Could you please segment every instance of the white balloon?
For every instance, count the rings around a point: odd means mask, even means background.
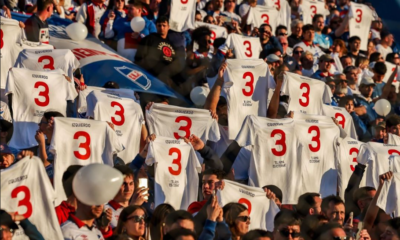
[[[193,88],[190,94],[190,97],[192,101],[195,105],[199,107],[204,106],[206,99],[210,91],[209,88],[202,86],[198,86],[194,88]]]
[[[385,99],[379,99],[375,104],[374,108],[377,114],[384,117],[387,115],[388,115],[391,110],[391,105],[389,101]]]
[[[132,18],[132,19],[130,23],[131,27],[134,32],[141,32],[145,27],[145,20],[141,17],[136,17]]]
[[[73,23],[69,25],[65,29],[69,37],[73,40],[77,41],[81,41],[85,39],[87,37],[88,33],[87,27],[83,24],[81,23]]]
[[[113,199],[119,190],[123,182],[124,177],[121,172],[115,169],[110,166],[104,164],[100,164],[96,163],[85,166],[78,170],[73,180],[73,190],[75,195],[79,201],[89,206],[100,205],[108,202]]]

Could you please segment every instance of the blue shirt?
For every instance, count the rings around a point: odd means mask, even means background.
[[[366,108],[367,112],[365,115],[361,116],[360,117],[360,118],[364,123],[367,127],[368,126],[370,122],[375,120],[378,116],[374,109],[373,110],[374,104],[375,103],[371,100],[369,101],[365,99],[365,98],[361,96],[356,96],[358,97],[354,98],[354,103],[356,107],[363,106]]]
[[[330,48],[331,45],[332,47],[333,42],[331,37],[328,35],[322,34],[322,33],[320,34],[316,32],[315,31],[315,35],[313,43],[315,44],[319,44],[319,46],[326,49]]]
[[[113,28],[117,36],[117,41],[124,38],[126,33],[133,33],[133,31],[130,25],[130,23],[131,19],[127,16],[124,18],[120,17],[118,20],[114,21]],[[150,34],[150,33],[154,33],[157,32],[155,25],[152,21],[148,20],[144,15],[143,18],[145,21],[145,26],[143,30],[139,33],[144,37]]]
[[[375,98],[381,96],[382,94],[383,87],[385,86],[385,82],[381,82],[383,83],[375,83],[374,92],[373,90],[372,98]]]

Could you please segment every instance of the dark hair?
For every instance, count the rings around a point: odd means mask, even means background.
[[[131,176],[133,179],[135,175],[134,174],[134,173],[128,166],[124,165],[117,165],[119,166],[114,166],[114,168],[121,172],[123,175],[127,176]]]
[[[114,89],[118,89],[120,88],[118,83],[117,83],[113,81],[110,81],[106,82],[103,86],[103,88]]]
[[[343,55],[345,56],[340,57],[340,61],[343,61],[341,60],[348,58],[352,58],[348,55]]]
[[[207,22],[206,21],[208,17],[213,17],[213,19],[215,18],[211,15],[207,15],[203,18],[203,22]],[[210,2],[211,2],[211,1],[210,0]]]
[[[67,168],[67,169],[63,174],[62,178],[62,182],[64,190],[65,193],[67,197],[71,196],[73,194],[73,190],[72,185],[73,179],[78,170],[84,166],[78,165],[72,165]]]
[[[216,38],[213,43],[214,49],[217,49],[226,42],[226,38]]]
[[[53,5],[53,1],[51,0],[38,0],[37,3],[37,11],[40,12],[41,12],[47,9],[48,6]]]
[[[397,233],[396,232],[397,237],[400,237],[400,217],[395,217],[397,218],[390,219],[387,223],[387,225],[394,229]]]
[[[129,0],[129,4],[131,4],[136,8],[142,9],[143,11],[143,3],[140,1],[136,0],[132,2],[130,1]]]
[[[117,227],[115,228],[114,235],[117,235],[122,233],[123,231],[123,227],[124,223],[128,220],[128,216],[134,212],[139,209],[143,210],[143,211],[145,215],[145,220],[147,217],[146,209],[144,207],[136,205],[130,205],[122,210],[119,217]]]
[[[175,229],[169,232],[164,236],[163,240],[175,240],[182,236],[191,236],[194,238],[192,239],[197,239],[197,238],[196,234],[192,231],[188,229],[182,228],[178,229]]]
[[[400,116],[396,115],[397,114],[391,114],[393,115],[389,115],[386,119],[386,127],[389,128],[396,126],[400,124]]]
[[[297,211],[302,217],[307,217],[305,216],[309,215],[309,209],[314,207],[316,203],[314,197],[320,197],[320,194],[318,193],[305,193],[298,198],[298,202],[296,207]]]
[[[388,36],[392,34],[390,32],[386,30],[382,30],[380,33],[381,39],[383,39]]]
[[[381,75],[385,75],[387,71],[387,68],[385,63],[383,62],[376,62],[373,69],[374,72]]]
[[[348,66],[344,68],[343,73],[346,74],[352,71],[358,69],[354,66]]]
[[[313,240],[314,238],[315,233],[319,226],[321,226],[321,221],[329,221],[329,219],[323,215],[308,215],[302,222],[302,224],[300,228],[301,230],[301,234],[304,239],[305,240]]]
[[[275,36],[279,36],[278,35],[279,30],[283,29],[287,30],[287,27],[283,25],[278,25],[275,31]]]
[[[64,115],[59,112],[55,111],[47,111],[49,112],[45,112],[43,115],[43,117],[44,117],[48,120],[49,120],[53,117],[64,117]]]
[[[161,23],[166,23],[164,22],[169,23],[169,20],[167,16],[159,16],[156,21],[156,24]]]
[[[368,192],[376,190],[375,188],[366,186],[364,187],[362,187],[356,190],[353,195],[353,199],[354,203],[358,204],[357,203],[357,201],[364,198],[369,197]]]
[[[339,107],[345,107],[345,106],[349,101],[353,101],[354,103],[354,99],[353,96],[346,96],[342,97],[339,101]]]
[[[356,36],[353,36],[348,39],[348,43],[350,44],[357,40],[361,41],[360,37]]]
[[[202,175],[204,176],[205,175],[216,175],[217,177],[217,179],[222,180],[224,175],[224,172],[220,170],[214,169],[206,169],[203,173]]]
[[[267,237],[271,239],[273,238],[273,237],[272,233],[266,231],[261,229],[254,229],[250,231],[243,236],[242,240],[253,240],[260,237]]]
[[[385,60],[389,62],[394,64],[394,61],[395,55],[399,55],[399,54],[395,52],[391,52],[393,53],[390,53],[386,55],[386,59]]]
[[[212,32],[209,27],[205,26],[201,26],[192,31],[192,40],[196,42],[197,42],[202,38],[208,35],[209,36],[211,36]]]
[[[356,58],[355,65],[357,67],[359,67],[361,63],[368,60],[369,62],[368,58],[360,56]]]
[[[273,31],[273,29],[271,25],[267,23],[263,23],[259,28],[260,29],[266,26],[268,26],[271,30],[272,33]]]
[[[303,26],[302,29],[303,34],[308,31],[310,30],[314,30],[314,29],[313,25],[309,24],[307,24]]]
[[[266,188],[273,192],[275,195],[280,201],[281,202],[282,202],[283,194],[280,188],[274,185],[267,185],[262,188]]]
[[[193,222],[194,222],[194,219],[192,215],[188,212],[184,210],[179,210],[171,212],[166,216],[165,221],[165,225],[167,226],[171,226],[175,223],[180,220],[189,220]]]
[[[301,222],[302,222],[299,214],[296,213],[296,212],[285,209],[283,210],[282,210],[275,216],[274,221],[274,228],[277,229],[280,225],[284,224],[290,226],[296,225],[301,226]]]
[[[223,214],[225,221],[229,227],[230,230],[232,234],[232,239],[236,236],[235,231],[235,221],[239,215],[241,213],[249,209],[240,203],[239,203],[234,202],[226,204],[223,208]]]
[[[338,196],[330,195],[332,196],[328,196],[322,199],[321,209],[324,213],[329,208],[329,204],[332,202],[336,205],[343,204],[344,206],[344,201]]]
[[[379,52],[375,52],[371,54],[369,60],[371,62],[377,62],[379,60],[379,56],[381,56],[381,53]]]
[[[318,18],[324,18],[322,14],[318,14],[314,15],[314,16],[312,20],[312,23],[315,23],[316,22]]]
[[[149,229],[150,227],[150,234],[152,239],[161,239],[163,234],[162,228],[165,221],[167,215],[175,210],[170,204],[164,203],[159,205],[155,208],[155,209],[150,220]]]
[[[315,230],[315,235],[313,239],[321,240],[325,240],[321,238],[323,234],[334,229],[338,228],[342,228],[342,226],[338,223],[326,223],[317,228],[316,232]]]

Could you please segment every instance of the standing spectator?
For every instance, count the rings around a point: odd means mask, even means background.
[[[31,17],[26,20],[25,25],[25,31],[27,40],[34,42],[39,42],[49,44],[49,26],[47,20],[52,15],[54,6],[54,0],[38,0],[37,4],[37,13],[33,14]]]
[[[76,21],[86,25],[87,29],[88,29],[88,33],[92,34],[95,38],[98,38],[99,34],[100,34],[101,30],[100,20],[106,10],[105,0],[91,0],[93,1],[88,1],[82,4],[82,6],[80,7],[75,19]]]
[[[309,77],[314,73],[313,64],[314,62],[313,55],[311,52],[307,51],[303,53],[300,59],[301,61],[302,71],[302,75],[305,76]],[[295,48],[296,50],[296,47]]]
[[[274,229],[273,234],[274,240],[299,239],[300,235],[301,218],[300,217],[297,213],[285,209],[281,211],[275,216],[274,221]]]
[[[288,41],[286,36],[283,36],[281,35],[277,37],[282,47],[283,51],[283,62],[288,66],[289,70],[289,71],[293,71],[297,66],[297,69],[299,64],[298,64],[296,59],[289,55],[287,51],[288,51]]]
[[[325,53],[319,48],[319,47],[314,44],[314,38],[315,34],[314,27],[310,24],[308,24],[304,26],[303,25],[302,32],[303,41],[299,43],[294,46],[301,46],[307,53],[307,51],[312,53],[315,65],[317,63],[317,59]]]
[[[371,28],[371,32],[372,34],[371,39],[375,44],[375,45],[379,43],[381,39],[380,31],[381,33],[383,26],[382,21],[379,17],[379,19],[372,21]]]
[[[330,54],[325,54],[320,57],[318,63],[318,70],[310,77],[312,78],[320,80],[327,77],[333,77],[333,76],[330,72],[330,70],[334,61]]]
[[[391,47],[394,41],[393,35],[389,32],[385,30],[381,32],[381,38],[380,45],[379,43],[376,47],[376,50],[382,54],[383,59],[385,59],[387,54],[392,53],[393,51]]]
[[[239,25],[241,24],[241,20],[242,20],[240,16],[235,13],[235,10],[236,4],[234,0],[225,0],[224,3],[224,11],[219,15],[231,18],[231,20],[233,20],[239,23]]]
[[[293,48],[295,45],[301,42],[302,34],[303,23],[301,20],[297,19],[296,19],[292,21],[291,26],[291,30],[292,34],[288,37],[289,47]]]
[[[349,50],[348,55],[349,56],[352,58],[352,65],[355,65],[356,60],[360,57],[367,57],[363,54],[359,52],[360,48],[361,40],[358,36],[352,36],[348,41]]]
[[[279,27],[278,25],[275,31],[275,36],[278,37],[280,36],[287,37],[288,33],[287,32],[287,27],[283,25],[279,25]]]
[[[276,37],[272,36],[272,29],[270,25],[268,24],[262,24],[259,29],[260,33],[259,36],[261,44],[262,45],[265,56],[267,56],[270,54],[270,50],[274,48],[278,48],[281,52],[282,53],[283,52],[281,44],[279,42]]]
[[[345,206],[343,201],[340,197],[331,195],[333,196],[324,197],[322,201],[321,208],[322,214],[328,218],[330,222],[335,222],[341,224],[339,225],[343,225],[345,217]]]
[[[374,74],[372,78],[375,84],[373,96],[371,97],[375,98],[381,96],[382,94],[383,87],[385,86],[385,82],[383,82],[383,80],[387,71],[387,68],[385,63],[383,62],[376,62],[372,70]]]
[[[363,77],[359,87],[360,92],[361,93],[356,95],[355,100],[356,107],[363,106],[365,107],[367,111],[364,115],[359,117],[363,120],[363,121],[365,125],[369,126],[370,123],[374,122],[377,117],[377,115],[374,109],[373,110],[374,105],[373,98],[372,100],[372,95],[374,90],[375,84],[372,78],[368,77]]]
[[[313,17],[312,22],[314,27],[315,35],[313,43],[320,47],[324,52],[328,51],[330,47],[331,47],[333,43],[332,40],[329,35],[326,35],[322,33],[322,29],[323,30],[325,26],[324,19],[323,15],[319,14],[317,14]]]
[[[114,35],[106,37],[105,35],[106,31],[109,34],[113,29],[113,23],[122,17],[123,18],[126,16],[127,10],[125,6],[125,0],[111,0],[108,6],[107,5],[107,9],[103,15],[100,20],[101,30],[101,38],[103,38],[110,39],[114,37]]]
[[[122,211],[119,217],[118,221],[118,225],[115,230],[115,235],[120,235],[130,238],[128,239],[133,239],[144,240],[144,235],[146,231],[146,221],[147,217],[146,215],[146,211],[143,207],[139,206],[128,206]]]
[[[135,17],[142,17],[143,9],[143,4],[138,1],[130,0],[128,4],[128,11],[126,16],[115,20],[111,31],[106,30],[105,35],[106,38],[117,36],[117,51],[123,56],[128,59],[133,61],[137,52],[140,41],[146,36],[157,31],[155,26],[153,22],[147,19],[147,17],[143,16],[145,22],[145,26],[143,30],[139,33],[133,31],[130,25],[131,19]]]
[[[351,94],[351,92],[348,88],[347,80],[345,75],[343,74],[337,74],[339,75],[335,75],[334,78],[336,86],[335,91],[332,98],[333,98],[333,101],[338,105],[341,99],[342,98],[346,96],[350,92]]]
[[[358,79],[357,72],[357,68],[353,66],[347,66],[343,71],[343,72],[346,76],[347,81],[348,79],[348,84],[349,90],[350,90],[352,94],[360,94],[359,90],[358,89],[358,83],[357,85]]]

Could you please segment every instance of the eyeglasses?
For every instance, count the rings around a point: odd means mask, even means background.
[[[282,58],[285,56],[281,55],[275,54],[279,57]]]
[[[238,220],[244,222],[250,221],[250,216],[241,216],[237,217]]]
[[[132,216],[126,219],[128,220],[133,219],[134,222],[137,223],[142,222],[142,220],[145,221],[145,216],[143,215],[141,216]]]
[[[289,238],[289,234],[292,238],[296,238],[300,237],[300,232],[290,232],[290,230],[288,229],[280,229],[282,230],[278,230],[278,231],[282,236],[287,238],[288,236]]]
[[[293,53],[297,54],[301,54],[305,51],[293,51]]]
[[[282,32],[277,35],[281,36],[285,36],[289,34]]]
[[[349,239],[349,240],[352,238],[344,237],[333,237],[334,240],[345,240]]]

